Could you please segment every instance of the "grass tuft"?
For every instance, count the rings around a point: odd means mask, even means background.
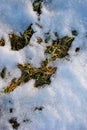
[[[42,64],[43,65],[39,68],[35,68],[30,65],[32,64],[23,64],[25,65],[21,64],[18,64],[18,68],[20,69],[22,73],[21,72],[21,77],[18,79],[16,79],[16,78],[12,80],[10,85],[7,86],[4,90],[5,93],[9,93],[13,91],[15,90],[13,89],[15,89],[20,85],[27,82],[32,79],[35,79],[35,87],[40,87],[45,84],[50,84],[51,82],[50,77],[51,79],[51,76],[55,73],[57,68],[55,67],[48,66],[48,64],[44,64],[45,60]]]
[[[68,53],[68,51],[71,46],[72,42],[74,39],[75,38],[71,37],[65,36],[65,37],[58,39],[54,41],[53,41],[52,45],[46,47],[48,48],[46,49],[45,53],[51,54],[51,60],[53,61],[57,59],[57,58],[61,58],[65,57]]]
[[[24,32],[22,35],[20,32],[20,36],[18,36],[15,34],[14,33],[10,34],[9,35],[10,40],[11,44],[11,49],[14,50],[19,50],[23,48],[28,45],[31,38],[34,32],[33,28],[32,27],[32,23]]]

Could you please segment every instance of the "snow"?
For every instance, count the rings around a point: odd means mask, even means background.
[[[47,57],[44,53],[45,48],[44,41],[41,45],[36,43],[36,39],[38,36],[44,38],[44,33],[50,31],[53,38],[53,32],[58,32],[60,36],[71,35],[72,37],[71,30],[76,29],[78,33],[78,35],[73,42],[72,46],[69,51],[70,57],[65,58],[61,59],[58,59],[51,64],[57,67],[57,71],[51,78],[51,84],[47,85],[43,88],[35,88],[34,85],[35,81],[31,80],[25,84],[20,85],[12,92],[8,94],[3,94],[5,93],[0,92],[0,130],[13,130],[12,125],[7,121],[13,117],[17,117],[17,120],[20,125],[17,130],[87,130],[87,45],[86,43],[87,39],[86,35],[87,35],[86,29],[87,31],[87,0],[46,0],[43,4],[42,13],[40,17],[40,21],[37,20],[37,14],[33,11],[31,1],[29,0],[10,0],[4,1],[6,0],[0,0],[0,37],[5,37],[6,44],[4,47],[0,47],[0,73],[3,67],[7,67],[6,79],[0,79],[0,91],[11,82],[14,77],[20,77],[21,73],[17,66],[18,63],[30,63],[36,67],[40,67],[41,62]],[[10,47],[9,39],[8,38],[8,34],[13,31],[17,33],[24,30],[30,23],[34,23],[33,27],[36,32],[31,39],[30,44],[23,49],[19,51],[12,51]],[[35,23],[36,22],[40,24],[44,27],[42,28],[38,28]],[[75,47],[80,47],[80,52],[75,52]],[[39,109],[35,110],[36,107],[43,107],[42,111],[38,110]],[[9,110],[11,108],[13,109],[13,113],[10,113]],[[22,120],[27,120],[25,122]],[[10,76],[9,74],[10,71]]]
[[[73,30],[73,28],[79,31],[79,33],[84,32],[84,31],[87,27],[86,25],[85,25],[86,27],[85,29],[83,23],[84,21],[84,24],[87,24],[86,22],[87,20],[86,14],[87,10],[86,6],[87,4],[87,0],[86,0],[83,2],[76,0],[75,1],[71,0],[58,0],[60,1],[54,0],[56,1],[52,1],[47,4],[47,7],[43,7],[43,13],[41,17],[41,22],[45,28],[47,31],[47,29],[50,30],[50,26],[51,28],[52,26],[51,31],[55,31],[55,30],[59,32],[59,34],[63,35],[68,34],[70,34],[72,28]],[[56,27],[55,25],[56,22]]]
[[[7,24],[8,24],[9,28],[10,26],[12,30],[13,28],[15,32],[15,30],[20,31],[22,30],[20,29],[25,29],[29,24],[30,23],[33,21],[34,21],[34,16],[36,16],[32,14],[35,14],[31,11],[33,11],[31,7],[32,7],[31,2],[27,0],[21,0],[17,1],[19,0],[12,1],[14,0],[10,0],[4,1],[6,0],[0,0],[0,20],[1,18],[0,22]],[[29,8],[28,6],[29,4]]]

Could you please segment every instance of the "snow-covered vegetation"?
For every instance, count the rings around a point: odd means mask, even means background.
[[[24,0],[0,0],[0,130],[87,130],[87,67],[87,29],[87,0]]]

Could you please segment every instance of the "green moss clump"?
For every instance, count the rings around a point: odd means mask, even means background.
[[[54,41],[53,41],[52,45],[48,46],[47,47],[46,51],[44,52],[52,55],[51,56],[52,61],[55,60],[57,59],[55,58],[61,58],[65,57],[68,53],[68,51],[71,46],[72,42],[74,39],[75,38],[71,37],[65,36],[65,37],[58,39]]]
[[[43,0],[35,0],[33,3],[33,10],[37,12],[38,15],[42,14],[41,13],[42,4]]]
[[[5,40],[2,38],[0,41],[0,46],[4,46],[5,44]]]
[[[32,23],[24,32],[22,35],[20,32],[20,36],[18,36],[15,34],[14,33],[10,34],[9,35],[10,40],[11,44],[11,49],[14,50],[19,50],[23,48],[28,45],[31,38],[34,32],[34,30],[32,28]]]

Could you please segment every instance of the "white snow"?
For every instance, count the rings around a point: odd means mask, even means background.
[[[42,13],[40,17],[40,21],[37,20],[37,14],[33,11],[31,1],[29,0],[0,0],[0,37],[5,37],[6,44],[4,47],[0,47],[0,73],[3,67],[7,68],[5,80],[0,77],[0,130],[13,130],[12,125],[7,121],[13,117],[16,117],[19,124],[18,130],[87,130],[87,42],[86,44],[87,38],[87,31],[86,33],[87,27],[87,0],[46,0],[43,4]],[[57,67],[57,71],[51,78],[51,84],[47,85],[43,88],[35,88],[34,85],[35,81],[31,80],[25,84],[21,85],[9,94],[4,94],[1,92],[4,87],[9,84],[14,77],[20,77],[21,73],[19,69],[17,69],[17,63],[30,63],[36,67],[40,67],[41,62],[47,57],[44,53],[45,48],[44,41],[41,45],[36,43],[36,37],[40,37],[44,38],[44,33],[50,31],[52,37],[54,32],[58,32],[60,36],[71,35],[71,30],[73,29],[77,30],[78,34],[73,42],[72,46],[69,51],[70,57],[61,59],[58,59],[51,64]],[[36,32],[31,39],[30,44],[23,49],[19,51],[13,51],[10,49],[10,45],[8,37],[8,34],[13,31],[17,33],[24,30],[30,23],[34,23],[33,27]],[[44,28],[38,28],[35,22],[41,24]],[[43,107],[42,112],[37,109],[35,111],[35,107]],[[76,47],[80,47],[80,51],[76,53],[75,50]],[[13,113],[10,113],[9,110],[11,108],[13,109]],[[26,120],[25,122],[22,120]]]

